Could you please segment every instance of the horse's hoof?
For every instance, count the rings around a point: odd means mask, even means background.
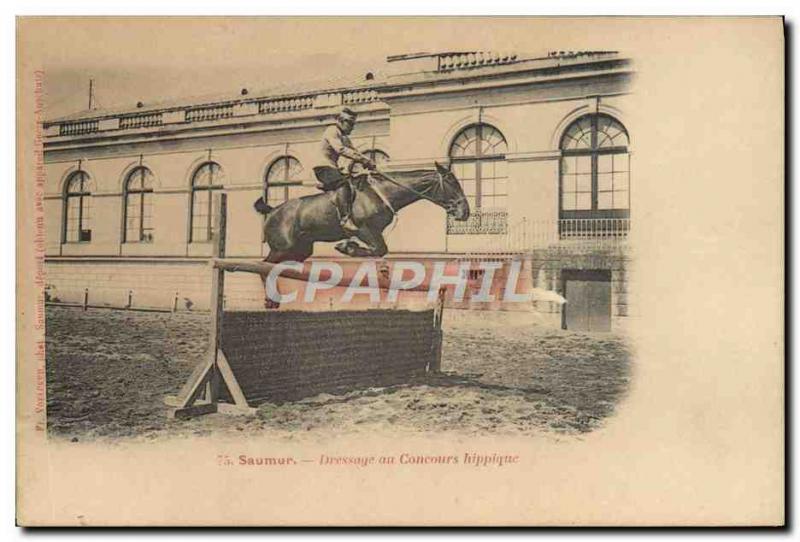
[[[349,241],[343,241],[336,244],[334,248],[342,254],[350,256],[352,251],[352,247],[353,243]]]
[[[265,309],[270,310],[275,310],[279,308],[280,307],[280,303],[272,300],[273,299],[265,299],[265,304],[264,302]]]

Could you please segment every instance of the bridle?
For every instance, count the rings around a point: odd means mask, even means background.
[[[454,211],[458,205],[466,199],[465,197],[454,198],[449,200],[445,199],[447,195],[446,181],[444,176],[438,169],[433,172],[438,176],[438,181],[433,181],[424,191],[419,191],[413,188],[400,183],[384,173],[379,171],[372,171],[368,179],[370,179],[372,187],[392,213],[396,215],[396,211],[392,207],[385,196],[371,179],[371,175],[377,174],[381,178],[416,195],[421,198],[429,201],[443,208],[449,214]],[[435,189],[433,188],[438,188],[435,195],[427,195]],[[441,194],[441,199],[435,197]],[[423,177],[424,181],[430,177]]]

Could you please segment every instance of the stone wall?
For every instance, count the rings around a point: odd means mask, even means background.
[[[535,251],[533,256],[532,271],[536,287],[557,291],[560,295],[565,295],[563,270],[607,270],[611,272],[611,313],[612,329],[616,330],[624,328],[626,318],[631,315],[629,294],[630,288],[628,267],[631,257],[627,245],[621,243],[604,246],[577,245],[573,246],[565,245]],[[535,306],[553,326],[561,327],[563,307],[553,302],[536,302]]]

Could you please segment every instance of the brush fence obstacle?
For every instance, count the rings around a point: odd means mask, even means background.
[[[197,365],[178,395],[166,397],[170,417],[181,418],[216,412],[252,413],[259,403],[295,400],[324,392],[340,392],[362,388],[403,383],[428,372],[438,372],[441,360],[441,323],[443,303],[441,298],[436,309],[420,311],[398,310],[371,310],[316,312],[292,311],[243,311],[223,310],[225,272],[248,272],[265,277],[275,266],[266,262],[241,262],[225,261],[226,216],[227,202],[224,194],[218,198],[217,235],[212,271],[210,344],[206,358]],[[284,276],[304,278],[290,272]]]

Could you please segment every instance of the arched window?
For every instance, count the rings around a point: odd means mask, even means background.
[[[285,155],[274,161],[270,166],[267,172],[265,180],[265,198],[268,204],[272,206],[279,205],[295,195],[295,189],[301,186],[304,171],[300,162],[295,158],[291,156]]]
[[[565,219],[597,219],[628,218],[630,209],[628,133],[624,126],[611,116],[604,114],[587,114],[577,119],[565,130],[560,143],[562,155],[560,166],[560,218]]]
[[[364,154],[374,162],[379,169],[388,162],[390,158],[388,154],[378,149],[372,149],[365,152]]]
[[[86,172],[79,170],[72,174],[66,183],[65,196],[64,229],[63,242],[91,242],[91,195],[94,187],[91,179]]]
[[[123,242],[153,242],[152,212],[153,194],[153,174],[148,168],[141,166],[134,169],[128,176],[125,183],[124,196],[125,200],[124,237]]]
[[[190,242],[204,242],[212,240],[215,234],[216,214],[218,210],[213,204],[213,191],[222,190],[224,183],[224,175],[221,166],[214,162],[206,162],[197,169],[192,178],[192,195],[190,223]]]
[[[449,154],[453,172],[460,181],[472,211],[470,220],[466,224],[448,220],[448,233],[505,233],[507,220],[507,165],[506,161],[507,143],[502,133],[491,125],[481,123],[469,126],[460,132],[454,139],[451,145]]]

